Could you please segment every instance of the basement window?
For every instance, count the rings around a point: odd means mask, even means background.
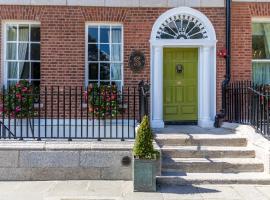
[[[270,84],[270,22],[263,22],[257,21],[252,23],[252,51],[253,55],[252,70],[253,82],[256,84]]]
[[[9,23],[5,24],[5,40],[4,51],[5,85],[8,87],[14,85],[21,80],[26,80],[36,87],[39,87],[40,83],[40,23],[25,23]]]

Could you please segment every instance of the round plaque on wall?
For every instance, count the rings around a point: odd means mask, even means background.
[[[138,72],[142,70],[145,66],[145,57],[144,53],[138,50],[136,50],[132,52],[129,59],[129,66],[133,72]]]

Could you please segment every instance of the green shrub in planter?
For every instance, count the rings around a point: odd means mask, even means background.
[[[154,149],[153,142],[153,134],[152,130],[150,126],[149,117],[145,116],[142,121],[137,131],[137,134],[135,144],[133,150],[134,157],[133,168],[133,175],[134,191],[143,192],[152,192],[156,191],[156,173],[157,169],[156,162],[159,156],[159,152]]]

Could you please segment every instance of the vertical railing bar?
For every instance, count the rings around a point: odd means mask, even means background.
[[[58,85],[57,90],[57,138],[61,137],[60,136],[60,126],[59,128],[60,122],[60,88]]]
[[[78,104],[77,99],[77,86],[75,86],[75,138],[77,138],[77,102]]]
[[[10,126],[11,114],[9,110],[8,115],[8,130],[9,128],[8,133],[8,137],[9,139],[11,134],[10,130],[11,124]],[[8,95],[8,104],[10,107],[11,103],[11,99],[10,90],[9,88]],[[13,113],[16,113],[16,106],[15,108],[15,112]],[[6,135],[5,136],[6,138]]]
[[[83,136],[83,87],[80,87],[81,101],[81,139]]]
[[[133,105],[133,110],[134,114],[133,112],[134,117],[133,115],[134,125],[134,137],[135,139],[136,129],[136,89],[134,86],[134,91],[133,92],[134,94],[133,99],[134,97],[133,101],[134,101],[133,103],[134,107]]]
[[[25,94],[26,98],[26,106],[27,104],[26,112],[27,110],[26,119],[26,137],[29,138],[29,94]],[[23,110],[22,106],[21,108],[21,112]]]
[[[20,112],[20,140],[23,140],[23,118],[22,120],[23,116],[22,118],[22,112]],[[20,98],[20,108],[22,108],[23,107],[22,98]],[[22,97],[21,89],[19,92],[21,97]]]
[[[37,140],[40,141],[41,139],[41,134],[40,136],[41,128],[41,90],[39,90],[38,97],[38,136]]]
[[[53,108],[54,102],[52,101],[54,101],[53,97],[54,93],[54,89],[52,85],[51,87],[51,95],[50,93],[51,97],[51,118],[50,116],[51,122],[51,138],[53,138],[54,134],[53,135],[53,130],[54,124],[53,123],[54,119],[53,114]]]
[[[112,106],[112,86],[110,86],[110,138],[112,138],[112,113],[113,115]]]
[[[106,125],[107,127],[106,122],[107,108],[107,98],[108,100],[107,95],[107,87],[105,87],[104,90],[104,94],[102,96],[103,101],[101,101],[105,103],[105,105],[103,105],[103,106],[105,110],[104,113],[105,111],[104,116],[104,130],[103,128],[104,132],[103,135],[104,133],[104,137],[105,139],[107,134],[106,133],[106,127],[107,129]]]
[[[101,141],[100,134],[101,129],[100,125],[101,119],[101,107],[102,109],[101,100],[101,85],[98,90],[98,141]]]
[[[71,138],[71,125],[72,121],[71,123],[72,112],[71,114],[72,110],[72,96],[71,92],[72,94],[72,89],[70,85],[69,88],[69,136],[68,141],[69,141],[73,140]]]
[[[115,104],[116,108],[113,108],[117,110],[115,110],[116,120],[116,137],[118,140],[118,109],[119,111],[118,106],[118,88],[116,88],[116,106]]]
[[[127,106],[128,116],[128,138],[130,138],[130,131],[129,122],[130,118],[129,120],[130,109],[129,111],[130,107],[130,88],[129,87],[127,88],[128,92],[128,104],[127,102],[128,106],[127,104],[128,108]]]
[[[65,132],[66,127],[65,118],[66,118],[65,113],[65,106],[66,108],[65,103],[66,105],[65,96],[66,96],[65,92],[66,94],[65,89],[66,88],[64,85],[63,90],[63,138],[66,138],[65,134],[66,130]]]
[[[45,138],[47,138],[47,86],[45,86]]]
[[[15,112],[14,115],[14,139],[17,139],[17,112]],[[15,97],[13,100],[13,104],[16,106],[17,105],[17,101]],[[13,93],[12,95],[14,95]],[[1,135],[0,137],[1,139]],[[4,106],[3,107],[4,109]],[[4,110],[3,111],[4,113]]]
[[[122,110],[121,108],[122,116],[122,134],[121,141],[124,141],[124,89],[122,86],[122,100],[121,98],[122,104]]]

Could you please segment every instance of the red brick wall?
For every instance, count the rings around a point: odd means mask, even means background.
[[[141,79],[150,80],[150,48],[149,41],[152,27],[157,17],[167,10],[166,8],[105,8],[83,7],[39,6],[0,6],[0,20],[36,20],[41,22],[41,85],[82,85],[84,81],[85,49],[85,22],[118,22],[124,24],[124,76],[126,84],[137,84]],[[217,47],[218,50],[225,47],[225,12],[224,8],[203,8],[199,10],[207,15],[214,25],[217,35],[218,42]],[[146,54],[146,67],[141,73],[133,73],[128,67],[128,60],[130,53],[135,49],[140,49]],[[221,83],[224,78],[225,72],[225,63],[223,58],[217,58],[217,101],[219,110],[221,103]]]
[[[232,6],[232,80],[251,80],[252,76],[252,17],[270,17],[270,3],[233,3]]]

